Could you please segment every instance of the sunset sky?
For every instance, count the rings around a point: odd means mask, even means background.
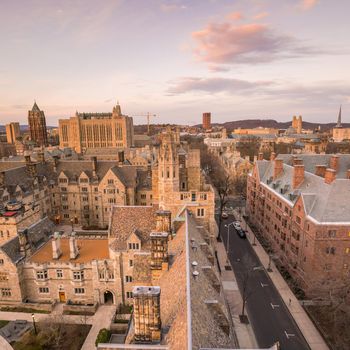
[[[27,124],[27,110],[31,108],[35,99],[45,113],[48,125],[57,125],[58,118],[67,117],[78,112],[110,112],[118,99],[124,113],[132,116],[150,112],[157,115],[157,122],[173,122],[185,124],[200,123],[202,112],[211,112],[215,122],[254,118],[271,118],[281,121],[290,120],[293,114],[302,115],[304,120],[319,122],[336,121],[339,105],[343,104],[343,120],[350,123],[350,0],[201,0],[181,1],[149,0],[101,1],[83,0],[79,1],[57,0],[0,0],[0,124],[16,121]],[[134,124],[145,123],[145,117],[135,117]]]

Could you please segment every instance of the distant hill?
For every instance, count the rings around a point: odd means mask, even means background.
[[[20,128],[21,132],[25,132],[29,130],[29,126],[27,125],[20,125]],[[6,131],[5,125],[0,125],[0,133],[5,133]],[[57,128],[57,126],[47,126],[47,129]]]
[[[291,121],[285,122],[279,122],[275,120],[271,119],[249,119],[244,120],[240,120],[222,123],[214,123],[211,125],[216,126],[224,127],[230,131],[234,129],[241,128],[255,128],[260,127],[282,129],[286,129],[292,125]],[[313,130],[320,126],[322,131],[326,131],[331,129],[335,127],[336,123],[315,123],[303,121],[303,128]],[[342,125],[345,127],[350,127],[350,123],[343,123]],[[201,127],[201,124],[195,126]]]

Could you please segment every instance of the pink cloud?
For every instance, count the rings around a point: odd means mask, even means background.
[[[236,20],[240,20],[243,19],[243,16],[241,12],[233,12],[228,15],[227,16],[228,19]]]
[[[320,1],[318,0],[302,0],[300,6],[300,8],[306,11],[309,10],[315,6],[316,6],[316,4]]]
[[[270,62],[277,59],[283,58],[298,57],[318,53],[315,49],[300,45],[296,39],[290,36],[281,34],[275,31],[266,24],[255,23],[239,25],[232,23],[212,23],[203,29],[192,33],[192,36],[197,45],[194,50],[194,54],[197,60],[209,63],[211,65],[243,63]]]
[[[260,13],[259,13],[254,16],[253,17],[254,20],[259,20],[264,18],[270,15],[269,14],[268,12],[262,12]]]

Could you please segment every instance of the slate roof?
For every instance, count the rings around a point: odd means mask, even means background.
[[[303,200],[307,214],[312,218],[319,222],[330,222],[334,223],[339,222],[348,222],[350,226],[350,212],[349,208],[350,188],[350,180],[341,178],[335,180],[330,184],[326,184],[323,177],[318,176],[307,170],[314,169],[315,165],[322,163],[328,157],[315,157],[311,155],[309,160],[305,155],[305,171],[304,180],[296,190],[292,189],[293,173],[293,166],[283,163],[283,173],[275,180],[271,182],[269,181],[273,176],[274,163],[266,160],[256,162],[258,169],[261,181],[273,191],[290,203],[290,205],[294,205],[300,195]],[[288,156],[278,157],[289,160]],[[302,154],[297,157],[303,159]],[[346,162],[350,157],[345,157]],[[281,189],[286,190],[281,194]],[[341,170],[344,166],[343,164],[340,168]],[[291,197],[291,194],[296,196]]]
[[[111,222],[109,234],[109,238],[114,240],[111,243],[111,248],[115,250],[126,250],[127,246],[127,241],[131,234],[137,232],[138,237],[140,237],[142,244],[142,249],[147,251],[150,233],[155,230],[156,224],[156,212],[159,208],[156,206],[113,206],[111,214]]]
[[[32,226],[28,227],[28,235],[27,235],[32,252],[33,253],[49,240],[49,236],[53,234],[55,226],[51,220],[47,216]],[[17,236],[5,243],[0,247],[6,255],[10,258],[13,263],[17,263],[19,261],[23,258],[20,252],[19,236]]]

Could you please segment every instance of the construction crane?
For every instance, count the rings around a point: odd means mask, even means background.
[[[136,115],[132,117],[147,117],[147,134],[150,135],[150,118],[152,117],[156,117],[156,114],[152,114],[148,112],[147,114],[141,115]]]

